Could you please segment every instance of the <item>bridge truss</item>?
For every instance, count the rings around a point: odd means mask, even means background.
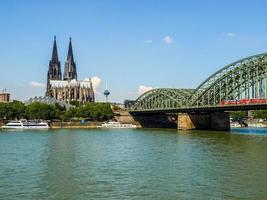
[[[183,108],[190,108],[221,107],[221,102],[227,100],[256,99],[263,98],[267,98],[267,53],[261,54],[242,59],[226,66],[210,76],[195,89],[178,89],[162,88],[150,90],[139,97],[131,109],[133,111],[169,110]]]

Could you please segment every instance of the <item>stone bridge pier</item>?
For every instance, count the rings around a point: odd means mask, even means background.
[[[180,130],[195,130],[193,129],[200,130],[230,130],[230,116],[229,112],[195,112],[193,113],[181,113],[177,114],[155,113],[131,113],[132,118],[133,116],[134,121],[139,123],[141,128],[172,128]]]
[[[178,116],[178,130],[192,130],[196,129],[201,130],[221,130],[221,131],[230,129],[230,113],[228,112],[209,112],[205,113],[179,113]]]
[[[135,121],[138,121],[141,127],[144,128],[177,128],[177,115],[167,115],[164,113],[134,113],[136,114],[131,114]]]

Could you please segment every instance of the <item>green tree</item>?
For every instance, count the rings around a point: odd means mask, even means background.
[[[76,106],[74,107],[78,107],[82,105],[81,102],[74,100],[69,102],[71,103],[69,104]]]
[[[260,119],[267,119],[267,110],[255,110],[251,112],[253,113],[252,114],[253,118]]]
[[[244,111],[234,111],[230,113],[231,117],[232,117],[233,121],[241,121],[245,119],[246,117],[246,112]]]
[[[0,103],[0,120],[21,119],[21,118],[34,119],[44,119],[49,120],[56,119],[69,120],[72,118],[86,118],[91,120],[95,120],[102,121],[107,120],[113,118],[113,112],[109,103],[87,103],[78,107],[70,109],[66,111],[66,109],[57,104],[53,105],[45,104],[46,103],[35,102],[27,106],[22,103],[18,101],[15,101],[11,103]]]
[[[1,120],[6,119],[6,120],[15,119],[20,119],[25,117],[25,111],[26,107],[22,102],[16,101],[12,101],[14,102],[6,103],[0,103],[0,118]]]
[[[9,103],[0,103],[0,119],[2,120],[6,119],[10,119],[12,115],[11,108]]]
[[[17,101],[13,101],[10,105],[10,106],[12,110],[12,114],[11,118],[14,119],[20,119],[25,118],[25,116],[26,106],[21,102]]]
[[[70,108],[69,110],[65,111],[65,112],[62,116],[62,120],[66,121],[71,119],[72,118],[77,117],[77,109],[75,108]]]
[[[56,107],[58,106],[46,104],[44,103],[35,102],[27,106],[26,110],[27,118],[30,119],[59,119],[61,111]]]
[[[106,103],[87,103],[77,108],[76,117],[85,118],[87,118],[91,120],[95,120],[102,121],[107,120],[113,118],[113,113],[110,104]]]

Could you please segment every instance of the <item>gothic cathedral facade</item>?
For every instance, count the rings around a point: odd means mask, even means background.
[[[91,79],[82,81],[77,80],[77,75],[76,64],[74,60],[72,45],[71,39],[70,37],[67,59],[65,63],[64,75],[62,79],[61,67],[60,60],[59,62],[57,48],[56,37],[54,37],[54,41],[52,53],[52,57],[49,63],[49,67],[47,75],[47,83],[45,96],[49,96],[54,98],[69,103],[72,101],[77,101],[82,103],[89,102],[94,102],[95,100],[94,96],[94,92]]]

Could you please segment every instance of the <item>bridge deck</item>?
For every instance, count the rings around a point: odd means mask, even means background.
[[[201,112],[205,112],[222,111],[233,111],[248,110],[252,110],[267,109],[267,104],[251,104],[249,105],[236,105],[218,106],[199,107],[185,107],[181,108],[161,109],[141,110],[130,110],[129,112],[134,114],[135,113],[168,113],[172,114],[179,113]]]

